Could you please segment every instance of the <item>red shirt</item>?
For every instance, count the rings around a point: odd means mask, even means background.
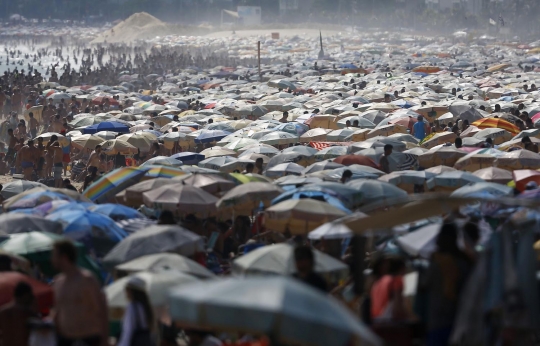
[[[392,297],[398,294],[402,294],[403,288],[404,288],[403,277],[401,276],[397,276],[385,275],[374,283],[371,290],[371,312],[372,318],[376,318],[381,316],[385,311],[386,308]]]

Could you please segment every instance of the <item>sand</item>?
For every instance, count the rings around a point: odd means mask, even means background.
[[[311,38],[319,36],[319,30],[313,29],[306,29],[299,28],[295,29],[266,29],[244,30],[236,30],[234,36],[239,37],[245,37],[262,36],[270,38],[272,33],[279,33],[281,37],[289,37],[294,36],[307,37]],[[205,37],[212,37],[216,38],[233,37],[232,30],[227,31],[221,31],[215,32],[205,35]],[[323,38],[327,36],[338,35],[341,31],[333,30],[322,30]],[[343,34],[346,32],[341,32]]]

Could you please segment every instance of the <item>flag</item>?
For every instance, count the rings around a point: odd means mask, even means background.
[[[490,25],[496,26],[497,22],[496,24],[496,21],[491,18],[489,20]]]

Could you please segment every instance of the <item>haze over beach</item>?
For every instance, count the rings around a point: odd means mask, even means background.
[[[538,345],[540,327],[540,202],[540,1],[530,0],[99,0],[29,0],[0,2],[0,345],[79,346],[227,346]]]

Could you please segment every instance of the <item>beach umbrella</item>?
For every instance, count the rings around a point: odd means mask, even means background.
[[[442,165],[452,167],[462,157],[466,156],[467,153],[458,149],[452,147],[442,146],[444,147],[434,148],[422,154],[418,155],[418,163],[421,167],[426,168]]]
[[[341,129],[332,131],[327,134],[327,140],[330,141],[338,142],[345,141],[347,137],[351,136],[355,131],[355,130],[347,128],[343,129]]]
[[[195,284],[172,290],[170,296],[170,314],[172,319],[177,322],[202,328],[264,334],[279,342],[288,342],[313,345],[354,345],[375,346],[382,345],[381,341],[350,312],[334,299],[326,296],[312,288],[288,277],[278,277],[264,278],[254,277],[252,278],[219,280],[204,284]]]
[[[353,207],[353,201],[346,197],[339,194],[332,190],[318,187],[316,183],[309,183],[291,190],[288,190],[279,196],[272,200],[272,205],[274,205],[289,199],[295,199],[310,198],[315,200],[324,201],[337,208],[347,213],[350,213],[349,207]]]
[[[215,195],[221,195],[235,187],[237,185],[232,181],[224,178],[219,175],[215,174],[193,174],[183,177],[175,178],[172,180],[179,180],[184,183],[190,185],[200,188],[209,193]]]
[[[173,184],[179,183],[178,182],[169,178],[156,178],[154,179],[142,181],[126,188],[125,191],[125,196],[124,196],[126,204],[138,207],[143,203],[143,199],[142,194],[147,191],[151,191],[156,189],[164,185]]]
[[[116,154],[125,155],[132,155],[138,153],[138,148],[122,140],[118,139],[111,139],[113,140],[108,140],[101,143],[103,153],[107,155],[118,155]]]
[[[407,134],[407,127],[403,126],[399,124],[389,124],[382,126],[378,126],[367,133],[366,137],[368,138],[372,138],[378,136],[389,136],[393,134]]]
[[[36,306],[41,313],[48,313],[54,304],[54,293],[53,288],[45,283],[24,274],[12,271],[14,272],[4,272],[0,273],[0,305],[4,306],[9,303],[14,302],[15,297],[14,296],[15,289],[19,283],[25,283],[31,286],[33,297],[34,297]]]
[[[480,169],[492,166],[497,159],[503,152],[497,151],[499,150],[488,148],[490,149],[482,149],[476,150],[459,159],[454,166],[455,169],[473,172]]]
[[[299,154],[301,154],[307,157],[311,157],[318,152],[318,150],[312,147],[303,145],[298,145],[290,147],[289,147],[282,150],[282,153],[289,153],[293,152]]]
[[[16,180],[5,184],[4,184],[2,189],[0,193],[4,199],[7,199],[28,190],[38,187],[45,187],[47,186],[38,182],[34,182],[25,180]]]
[[[99,179],[90,185],[83,193],[84,196],[96,203],[103,203],[114,197],[117,193],[134,184],[140,181],[146,172],[146,169],[142,169],[130,167],[122,167],[104,175]]]
[[[96,132],[94,135],[103,139],[104,140],[108,140],[115,139],[117,135],[117,133],[116,132],[108,131],[98,131],[100,132]]]
[[[134,273],[146,271],[151,272],[166,270],[170,270],[172,272],[181,272],[202,279],[208,279],[215,278],[215,274],[196,262],[186,257],[173,253],[159,253],[140,257],[123,264],[116,266],[116,270],[120,272],[130,273]]]
[[[195,165],[199,163],[201,161],[205,159],[204,155],[192,152],[180,152],[169,157],[180,161],[185,165]]]
[[[294,246],[286,243],[277,244],[260,247],[234,260],[232,264],[232,272],[239,275],[262,274],[287,275],[292,275],[296,272],[296,268],[294,258]],[[347,275],[349,269],[344,263],[318,250],[314,250],[314,271],[323,274],[328,274],[332,273],[336,274]]]
[[[512,180],[512,173],[507,170],[495,167],[488,167],[486,168],[480,169],[472,173],[476,176],[487,182],[490,182],[502,184],[506,184]]]
[[[268,113],[269,111],[267,108],[261,105],[248,105],[238,109],[236,112],[238,115],[248,117],[248,116],[252,116],[258,118]]]
[[[233,150],[224,148],[222,147],[216,146],[204,150],[199,153],[203,155],[204,155],[206,159],[223,156],[235,156],[238,154]]]
[[[471,123],[472,126],[475,126],[481,129],[490,128],[498,128],[503,129],[509,132],[515,136],[520,133],[519,128],[515,125],[503,119],[499,118],[484,118]]]
[[[104,215],[85,210],[68,210],[64,209],[53,212],[46,217],[49,220],[60,222],[64,229],[63,233],[66,237],[84,244],[86,247],[95,251],[98,257],[102,257],[116,244],[126,237],[127,233],[116,225],[112,219]]]
[[[302,166],[306,166],[314,162],[313,155],[308,154],[307,156],[304,152],[288,151],[276,155],[270,159],[266,167],[267,169],[272,168],[277,165],[285,163],[295,163]]]
[[[274,131],[270,133],[263,136],[259,141],[259,142],[263,144],[274,145],[285,145],[297,143],[299,139],[297,135],[286,132],[278,131]]]
[[[322,179],[326,181],[333,181],[335,182],[340,181],[345,170],[351,171],[352,175],[351,180],[362,179],[376,179],[380,176],[384,175],[385,173],[381,171],[368,166],[356,165],[352,165],[350,166],[346,166],[330,170],[326,170],[308,174],[311,177],[317,177]]]
[[[325,129],[319,128],[316,128],[309,130],[300,136],[299,141],[302,143],[314,142],[327,140],[327,132]]]
[[[288,175],[301,175],[304,167],[298,164],[291,162],[283,163],[274,166],[265,170],[265,175],[268,177],[275,178]]]
[[[312,164],[305,168],[302,172],[303,175],[318,172],[325,170],[330,170],[342,167],[344,167],[344,165],[332,161],[326,160],[318,162]],[[317,157],[317,155],[314,156]]]
[[[110,116],[98,116],[91,115],[87,116],[81,116],[76,118],[72,121],[68,123],[71,127],[72,128],[76,128],[85,127],[93,125],[98,124],[105,121],[109,121],[114,117]]]
[[[115,221],[126,220],[124,219],[144,218],[144,215],[132,208],[117,204],[107,203],[109,204],[92,205],[87,208],[89,211],[100,214],[104,215]]]
[[[483,180],[476,176],[471,173],[459,171],[454,171],[450,172],[445,172],[432,178],[428,180],[427,185],[428,189],[438,191],[453,191],[463,186],[467,185],[471,183],[483,182]]]
[[[259,143],[255,145],[244,147],[238,150],[238,152],[242,154],[249,153],[262,154],[271,157],[275,155],[280,152],[278,149],[270,145]]]
[[[118,279],[111,284],[104,288],[104,292],[107,299],[107,306],[110,308],[125,308],[129,305],[129,301],[126,295],[126,287],[133,278],[141,279],[145,284],[145,291],[150,301],[151,307],[164,307],[168,302],[168,293],[171,288],[199,281],[199,279],[191,275],[174,270],[158,270],[160,271],[148,272],[144,271],[132,274],[128,276]]]
[[[488,195],[495,199],[499,197],[507,197],[513,195],[513,188],[503,185],[497,183],[483,182],[478,182],[473,184],[472,184],[461,187],[452,192],[451,196],[468,198],[467,197],[483,196]]]
[[[193,134],[187,135],[194,138],[195,143],[207,143],[216,142],[227,136],[231,134],[230,132],[219,130],[201,130],[197,131],[192,133]]]
[[[148,137],[141,134],[133,133],[129,133],[131,134],[125,134],[117,137],[115,141],[122,141],[126,142],[130,144],[134,147],[140,150],[140,152],[149,152],[152,148],[154,141],[148,138]]]
[[[266,177],[259,174],[253,173],[241,174],[243,173],[230,173],[228,174],[241,184],[244,184],[252,182],[256,182],[273,183],[272,179]]]
[[[239,162],[239,159],[234,157],[228,156],[220,156],[218,157],[213,157],[200,161],[198,165],[199,167],[217,170],[220,171],[223,167],[224,166],[231,163],[235,163]],[[240,164],[237,165],[240,166]]]
[[[163,165],[161,166],[179,167],[183,165],[182,161],[170,157],[164,156],[157,156],[155,157],[150,159],[139,166],[141,167],[152,166]]]
[[[45,143],[49,142],[52,136],[55,135],[57,136],[59,144],[63,147],[69,145],[70,142],[69,139],[62,135],[58,133],[52,132],[46,132],[48,133],[44,133],[36,137],[36,141],[38,137],[39,138],[43,138],[44,143]]]
[[[373,137],[365,140],[359,143],[355,143],[351,144],[350,148],[350,152],[355,152],[364,149],[376,148],[379,147],[384,148],[385,145],[389,144],[393,146],[393,152],[402,152],[408,149],[406,143],[400,141],[393,138],[381,136],[376,136],[378,137]]]
[[[509,132],[505,130],[497,128],[486,128],[474,134],[473,137],[485,141],[485,139],[490,138],[493,140],[493,144],[498,145],[511,140],[513,135]]]
[[[270,207],[265,210],[265,227],[270,230],[282,232],[289,231],[293,234],[305,234],[324,223],[346,215],[345,212],[325,202],[307,198],[308,199],[292,199],[281,202]]]
[[[415,192],[415,185],[420,186],[424,186],[427,180],[435,176],[437,174],[424,171],[403,170],[405,171],[395,171],[380,177],[377,179],[389,183],[398,187],[401,189],[411,193]]]
[[[524,150],[517,150],[505,153],[504,153],[497,158],[495,165],[499,168],[508,170],[512,171],[522,169],[537,169],[540,165],[540,155],[531,151],[523,149]]]
[[[174,253],[186,256],[191,256],[198,252],[204,252],[205,250],[203,238],[196,234],[182,227],[175,225],[154,225],[136,232],[130,235],[118,244],[107,254],[103,260],[104,264],[111,268],[143,256],[162,253]]]
[[[454,142],[457,137],[457,135],[452,132],[439,132],[441,133],[436,133],[431,136],[426,137],[423,141],[419,143],[421,147],[425,148],[430,149],[438,145],[449,143],[454,143]]]
[[[342,129],[346,128],[346,124],[348,120],[352,126],[353,125],[354,125],[357,120],[358,124],[357,128],[368,129],[374,129],[376,126],[376,124],[369,120],[359,115],[355,115],[351,116],[345,117],[337,121],[337,128]]]
[[[41,187],[37,187],[27,190],[5,200],[3,204],[4,210],[11,210],[21,207],[15,204],[20,201],[23,202],[23,208],[31,208],[53,200],[63,200],[71,202],[80,202],[91,203],[92,201],[75,191],[61,188]]]
[[[347,185],[354,188],[362,193],[362,200],[363,204],[367,204],[375,202],[380,202],[392,199],[407,197],[407,192],[389,183],[382,181],[378,180],[362,179],[358,179],[350,181]]]
[[[378,169],[379,167],[373,160],[365,156],[359,155],[345,155],[337,157],[333,161],[333,162],[345,165],[345,166],[349,166],[354,164],[358,165],[362,165]]]
[[[396,243],[401,249],[411,256],[417,257],[418,256],[425,258],[429,258],[432,253],[437,249],[436,242],[437,237],[440,232],[441,224],[437,223],[433,223],[422,227],[412,232],[397,238]]]
[[[254,210],[258,209],[262,205],[269,206],[272,200],[283,192],[283,189],[273,184],[262,182],[249,182],[235,187],[229,191],[221,198],[219,200],[216,205],[221,215],[244,215],[248,216],[252,215]]]
[[[100,137],[94,135],[86,134],[88,135],[83,135],[71,138],[71,144],[75,147],[81,149],[93,149],[98,145],[104,142],[104,139]]]
[[[101,131],[108,131],[120,133],[129,133],[129,127],[126,125],[122,123],[111,121],[106,121],[90,126],[86,127],[81,131],[85,134],[94,134]]]
[[[351,237],[354,233],[346,226],[338,221],[331,221],[320,226],[315,229],[308,234],[308,239],[313,240],[317,240],[328,239],[326,240],[335,239],[347,239]],[[355,212],[355,217],[360,217],[362,213],[360,212]]]
[[[258,144],[258,141],[254,140],[255,139],[243,138],[237,138],[239,139],[235,139],[223,146],[223,148],[229,150],[233,152],[232,155],[236,155],[236,151],[237,152],[241,149],[249,146]]]
[[[33,263],[38,265],[42,273],[50,277],[57,274],[51,262],[51,257],[54,243],[65,238],[58,235],[46,232],[25,232],[10,235],[9,239],[6,240],[0,244],[0,251],[3,251],[21,256],[28,259]],[[90,271],[101,280],[99,270],[95,262],[86,255],[86,251],[82,244],[76,242],[75,245],[77,248],[77,265]]]
[[[61,223],[45,219],[38,216],[13,213],[0,214],[0,233],[9,234],[32,232],[46,232],[56,234],[62,234],[63,230],[63,227]]]
[[[319,161],[330,159],[334,159],[338,157],[343,156],[347,154],[348,148],[347,146],[333,146],[326,148],[322,149],[314,155],[315,159]]]
[[[178,184],[166,185],[160,187],[154,190],[148,191],[143,193],[143,201],[146,206],[161,210],[169,210],[179,216],[184,216],[192,214],[202,218],[209,217],[215,215],[217,198],[200,188],[178,182]]]
[[[527,183],[532,181],[535,182],[540,185],[540,171],[534,170],[524,169],[526,170],[516,170],[512,171],[513,180],[514,180],[516,187],[516,189],[520,191],[524,191]]]
[[[146,166],[143,168],[147,169],[143,179],[166,178],[171,178],[181,176],[187,173],[179,168],[168,166]]]

